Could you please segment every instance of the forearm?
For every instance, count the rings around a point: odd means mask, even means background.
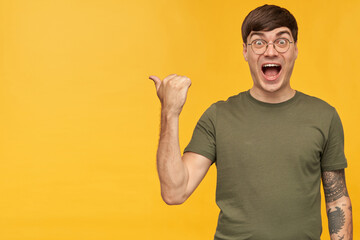
[[[328,220],[329,230],[330,236],[332,240],[352,240],[353,238],[352,210],[352,207],[349,195],[346,186],[345,175],[344,168],[339,170],[327,171],[322,172],[322,175],[324,190]]]
[[[353,234],[352,211],[352,207],[351,202],[349,196],[344,196],[339,199],[335,201],[327,203],[326,207],[328,218],[329,232],[332,240],[353,240]]]
[[[164,200],[168,204],[180,204],[186,199],[185,195],[188,178],[188,172],[186,167],[182,161],[179,143],[179,116],[169,114],[162,110],[161,117],[161,124],[160,137],[157,155],[157,166],[161,187],[161,194]]]

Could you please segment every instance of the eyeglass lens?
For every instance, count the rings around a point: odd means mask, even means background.
[[[263,54],[266,50],[269,44],[264,40],[260,39],[256,40],[254,40],[251,45],[251,46],[253,50],[256,54]],[[283,53],[287,51],[290,45],[290,43],[288,39],[284,39],[280,38],[275,40],[274,43],[269,43],[272,44],[273,44],[275,49],[280,53]]]

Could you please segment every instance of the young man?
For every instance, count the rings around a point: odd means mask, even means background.
[[[158,96],[162,104],[160,138],[157,155],[157,163],[162,197],[167,204],[181,204],[188,198],[202,180],[211,165],[215,163],[217,167],[217,182],[216,201],[220,211],[215,239],[298,240],[319,239],[322,231],[320,204],[320,183],[322,177],[331,239],[352,239],[352,214],[350,198],[347,192],[344,173],[347,163],[344,153],[344,141],[342,124],[335,108],[321,100],[292,89],[290,85],[290,79],[298,52],[297,45],[297,22],[288,10],[272,5],[264,5],[252,11],[245,19],[242,26],[244,58],[248,62],[254,86],[249,90],[213,104],[206,110],[196,125],[191,141],[181,157],[178,133],[179,116],[186,99],[188,89],[192,83],[188,77],[171,74],[162,81],[157,76],[149,76],[155,83]]]

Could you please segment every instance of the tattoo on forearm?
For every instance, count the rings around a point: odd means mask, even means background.
[[[331,207],[327,212],[329,223],[329,229],[330,235],[335,233],[336,234],[342,229],[345,223],[345,214],[343,210],[338,207],[334,207],[336,208],[336,210],[331,212]]]
[[[323,171],[322,175],[325,197],[327,203],[335,201],[339,199],[343,196],[349,196],[347,190],[345,180],[344,170],[342,168],[341,170],[331,171]]]
[[[345,235],[341,236],[337,236],[339,237],[339,240],[343,240]]]

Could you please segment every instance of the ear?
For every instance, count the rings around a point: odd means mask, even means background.
[[[248,53],[247,48],[247,44],[245,43],[243,43],[243,52],[244,58],[247,63],[248,59],[247,54]]]
[[[298,53],[298,51],[297,42],[298,44],[297,40],[294,44],[295,50],[294,48],[295,54],[295,59],[297,59]]]

